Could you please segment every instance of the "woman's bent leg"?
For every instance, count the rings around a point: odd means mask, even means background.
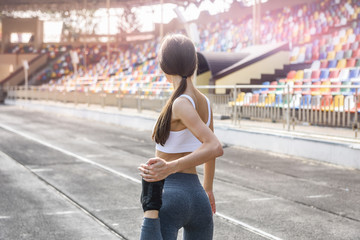
[[[158,218],[154,219],[150,218],[144,218],[141,230],[140,240],[161,240],[163,239],[161,234],[160,223],[160,219]]]

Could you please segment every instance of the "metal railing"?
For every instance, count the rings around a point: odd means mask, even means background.
[[[214,114],[220,115],[224,118],[231,118],[234,125],[239,125],[242,119],[247,119],[260,121],[279,122],[283,123],[283,127],[289,131],[299,124],[336,127],[353,128],[356,138],[359,127],[360,93],[360,85],[342,85],[338,86],[330,85],[314,85],[292,86],[288,84],[275,86],[253,85],[219,86],[197,86],[197,88],[207,91],[211,89],[214,90],[222,90],[228,94],[206,94],[211,101]],[[108,93],[104,91],[97,92],[81,91],[54,91],[37,87],[31,87],[27,90],[23,87],[11,87],[7,89],[7,99],[21,99],[54,101],[68,103],[107,106],[116,106],[120,110],[123,108],[135,108],[140,112],[144,109],[149,110],[160,111],[166,102],[171,92],[157,90],[155,95],[154,90],[138,88],[135,94],[126,94],[121,91],[113,93]],[[339,94],[334,96],[327,94],[320,95],[321,89],[345,89],[347,94],[346,96]],[[318,89],[319,93],[310,95],[302,95],[301,93],[303,88],[310,89]],[[258,89],[270,89],[270,91],[263,91],[258,94],[254,94],[249,91]]]
[[[228,106],[231,106],[231,110],[227,110],[230,114],[233,124],[238,125],[242,119],[247,119],[264,121],[279,122],[283,122],[283,127],[290,131],[292,126],[294,131],[297,124],[337,127],[353,128],[356,138],[360,125],[359,121],[360,105],[360,85],[342,85],[338,86],[330,85],[311,85],[295,86],[287,84],[278,86],[252,85],[224,86],[198,86],[199,89],[221,89],[231,93],[221,97],[229,98]],[[333,96],[331,91],[324,95],[320,93],[327,89],[346,89],[346,96],[342,95],[341,91]],[[256,94],[241,92],[250,89],[277,89],[272,91],[264,90],[263,93]],[[317,93],[302,95],[302,89],[318,89]],[[224,106],[223,102],[219,102],[213,101],[213,105]],[[212,111],[222,115],[221,111],[218,112],[215,106]]]

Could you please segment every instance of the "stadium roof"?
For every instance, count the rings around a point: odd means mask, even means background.
[[[106,0],[49,0],[0,0],[0,11],[15,11],[38,10],[50,10],[57,11],[77,9],[83,9],[86,2],[87,9],[91,9],[106,8]],[[147,5],[160,4],[161,0],[110,0],[110,7],[114,8],[121,7],[131,7],[142,6]],[[182,5],[186,6],[191,3],[200,4],[201,0],[189,0],[185,1],[169,0],[163,0],[164,3],[172,3],[178,5]]]

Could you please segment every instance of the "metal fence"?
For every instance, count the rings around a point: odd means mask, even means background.
[[[354,130],[356,135],[359,128],[360,94],[359,85],[334,86],[332,85],[318,85],[296,86],[296,90],[292,85],[273,86],[277,89],[271,89],[272,86],[256,85],[238,85],[236,86],[198,86],[198,88],[209,92],[217,90],[222,90],[229,94],[206,94],[211,101],[214,114],[220,115],[224,118],[231,118],[234,125],[239,124],[242,119],[247,119],[261,121],[282,122],[284,127],[288,130],[295,129],[296,124],[302,124],[351,128]],[[23,87],[12,87],[7,89],[7,99],[23,99],[36,100],[55,101],[67,103],[94,105],[109,106],[116,106],[120,110],[123,108],[137,108],[140,113],[144,109],[149,110],[160,111],[169,97],[170,93],[165,91],[155,95],[149,94],[149,90],[139,88],[136,94],[110,93],[102,91],[96,93],[87,91],[73,91],[69,92],[54,91],[37,87],[31,87],[27,90]],[[345,89],[342,93],[332,95],[330,90],[325,94],[319,94],[323,89]],[[321,89],[318,93],[307,94],[305,95],[301,93],[303,88],[312,89]],[[257,93],[252,93],[255,91],[262,89]]]

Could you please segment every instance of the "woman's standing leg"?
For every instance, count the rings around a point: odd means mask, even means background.
[[[192,210],[191,208],[192,214],[191,219],[184,227],[184,233],[183,240],[213,240],[213,216],[209,199],[207,195],[203,189],[201,189],[191,193],[192,203]]]

